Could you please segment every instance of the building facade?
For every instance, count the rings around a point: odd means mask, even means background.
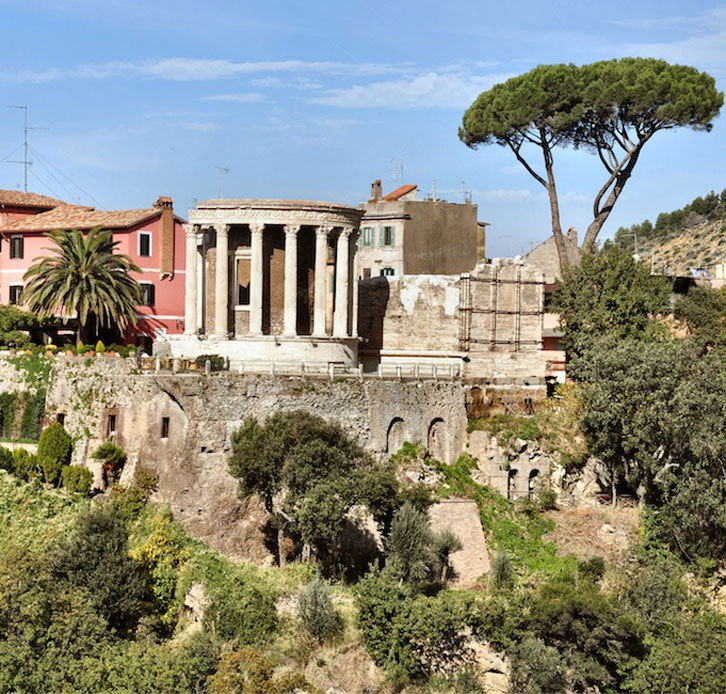
[[[198,203],[190,213],[186,233],[186,295],[184,336],[170,339],[163,350],[174,356],[189,358],[212,353],[227,357],[234,364],[286,361],[305,362],[312,366],[334,364],[354,367],[357,363],[357,239],[362,211],[348,206],[316,201],[221,199]]]
[[[414,274],[453,274],[471,271],[484,254],[484,225],[477,222],[478,209],[476,205],[451,203],[438,200],[417,200],[417,185],[405,185],[384,196],[381,189],[381,181],[372,183],[370,200],[359,207],[364,211],[359,242],[359,278],[364,279],[381,276],[395,276]]]
[[[112,211],[99,211],[92,207],[58,204],[51,209],[34,214],[22,214],[0,227],[0,302],[22,305],[23,277],[35,260],[49,254],[50,243],[46,236],[49,231],[78,229],[84,231],[99,227],[112,232],[117,252],[127,254],[141,271],[131,273],[141,286],[142,302],[137,309],[137,324],[128,329],[125,335],[112,337],[141,347],[150,353],[152,342],[163,335],[180,333],[184,331],[185,239],[182,220],[174,215],[172,198],[161,197],[149,208]]]

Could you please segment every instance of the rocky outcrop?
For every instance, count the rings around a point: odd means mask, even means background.
[[[488,573],[490,566],[488,548],[476,502],[464,499],[452,499],[439,502],[429,509],[432,529],[437,533],[448,529],[457,536],[462,544],[462,549],[450,555],[450,565],[454,572],[449,583],[454,587],[469,588],[475,586],[482,575]]]

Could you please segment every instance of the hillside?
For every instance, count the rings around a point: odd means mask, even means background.
[[[651,263],[654,270],[668,274],[689,274],[689,268],[709,267],[726,261],[726,189],[719,194],[712,192],[703,197],[698,197],[683,208],[659,214],[654,225],[649,219],[629,227],[621,227],[614,238],[617,242],[635,249],[634,235],[637,239],[637,252],[645,262]]]

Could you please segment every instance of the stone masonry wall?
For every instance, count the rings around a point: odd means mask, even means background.
[[[259,527],[265,511],[251,499],[243,504],[237,498],[237,482],[226,472],[231,436],[246,416],[264,417],[282,409],[303,409],[339,422],[374,454],[394,453],[404,441],[417,441],[429,446],[436,457],[453,462],[462,450],[466,427],[465,386],[456,382],[365,380],[337,380],[245,376],[224,371],[207,376],[198,372],[178,374],[136,371],[133,361],[101,357],[90,360],[79,358],[58,360],[53,371],[47,401],[47,413],[50,418],[61,412],[65,414],[65,426],[76,441],[74,462],[96,468],[91,453],[107,438],[108,416],[112,413],[116,419],[115,440],[128,451],[127,478],[138,463],[160,477],[156,499],[169,504],[177,519],[193,534],[229,556],[262,562],[267,555]],[[168,418],[168,437],[162,438],[162,419]]]

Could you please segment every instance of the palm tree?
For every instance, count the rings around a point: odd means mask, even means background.
[[[136,307],[140,300],[139,286],[128,272],[140,270],[127,255],[115,254],[114,250],[119,242],[114,242],[110,231],[103,232],[99,226],[86,233],[78,230],[65,231],[57,230],[46,234],[56,247],[45,247],[55,255],[36,258],[24,276],[26,283],[22,297],[24,303],[41,318],[52,317],[60,310],[64,319],[77,315],[80,341],[88,342],[95,319],[96,328],[117,326],[122,332],[137,321]]]

